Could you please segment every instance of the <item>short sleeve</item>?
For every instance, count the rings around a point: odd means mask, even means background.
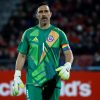
[[[23,54],[27,55],[28,49],[28,41],[27,37],[28,39],[27,35],[27,31],[25,31],[22,36],[22,38],[18,46],[17,51]]]
[[[66,34],[62,31],[60,33],[60,45],[67,44],[69,44]]]

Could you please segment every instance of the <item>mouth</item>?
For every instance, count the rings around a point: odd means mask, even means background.
[[[42,17],[42,20],[47,20],[47,17]]]

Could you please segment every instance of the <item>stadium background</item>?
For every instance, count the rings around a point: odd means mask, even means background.
[[[74,62],[72,68],[71,75],[70,79],[66,82],[62,80],[62,86],[60,100],[91,100],[99,100],[100,96],[100,91],[99,93],[100,87],[100,12],[100,4],[98,0],[44,0],[48,2],[50,6],[53,13],[53,15],[51,21],[52,23],[62,29],[66,34],[69,40],[71,48],[73,52],[74,56]],[[25,94],[24,90],[20,90],[20,95],[16,97],[11,97],[10,95],[13,77],[15,65],[15,61],[17,56],[17,52],[16,49],[22,35],[25,30],[26,29],[35,25],[36,23],[36,19],[34,14],[36,5],[43,0],[0,0],[0,100],[17,100],[17,99],[21,100],[25,100]],[[60,65],[64,65],[64,57],[62,53],[61,54]],[[25,83],[25,70],[23,70],[22,75],[24,81]],[[24,69],[26,68],[24,65]]]

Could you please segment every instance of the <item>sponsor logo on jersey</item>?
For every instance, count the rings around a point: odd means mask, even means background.
[[[51,35],[49,35],[47,39],[47,41],[52,42],[54,39],[55,38]]]

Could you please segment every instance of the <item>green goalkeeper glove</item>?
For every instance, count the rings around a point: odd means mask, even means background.
[[[60,75],[61,79],[66,80],[68,80],[70,76],[71,63],[68,62],[63,65],[65,66],[61,66],[55,70],[58,72],[59,72],[59,77]]]
[[[14,77],[14,81],[11,93],[12,96],[17,96],[19,93],[19,88],[24,88],[25,87],[24,84],[20,78],[21,76],[21,71],[17,70],[16,69]]]

